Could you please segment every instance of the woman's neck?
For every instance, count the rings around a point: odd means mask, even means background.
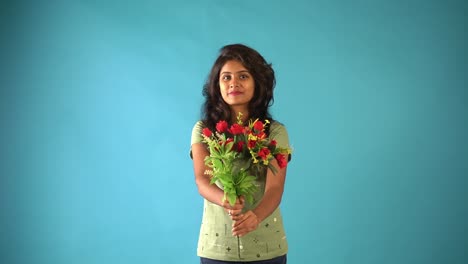
[[[232,112],[232,123],[237,123],[239,114],[240,116],[240,118],[244,124],[247,120],[248,120],[249,116],[248,110],[246,109],[234,109],[233,107]]]

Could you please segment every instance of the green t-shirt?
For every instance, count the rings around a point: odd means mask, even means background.
[[[232,235],[231,231],[232,227],[232,221],[223,208],[205,199],[203,215],[200,231],[197,252],[198,256],[212,259],[228,261],[251,261],[272,259],[286,254],[288,250],[288,246],[281,213],[279,207],[268,217],[260,223],[257,229],[239,238]],[[289,147],[289,141],[286,128],[280,123],[275,121],[271,123],[270,132],[270,137],[276,140],[279,147]],[[251,205],[246,205],[247,209],[255,207],[263,196],[266,178],[266,169],[262,175],[257,175],[257,179],[256,183],[259,191],[255,196],[255,202]],[[203,123],[200,121],[195,124],[192,133],[191,144],[202,142],[202,135]]]

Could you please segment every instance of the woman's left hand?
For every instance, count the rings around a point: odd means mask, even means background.
[[[259,219],[257,217],[255,213],[250,210],[240,215],[234,219],[232,219],[236,221],[233,224],[232,232],[233,236],[242,236],[254,230],[258,227],[259,223]]]

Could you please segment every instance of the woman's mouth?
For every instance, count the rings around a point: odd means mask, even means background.
[[[242,94],[242,92],[236,91],[231,91],[233,92],[229,92],[228,94],[234,96],[236,96]]]

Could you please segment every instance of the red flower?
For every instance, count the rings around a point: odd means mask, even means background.
[[[204,136],[209,137],[211,137],[212,133],[212,131],[208,128],[203,128],[202,132]]]
[[[228,145],[227,144],[234,141],[233,138],[227,138],[225,142],[224,141],[224,145]]]
[[[256,141],[252,140],[249,140],[248,143],[248,147],[249,149],[253,149],[256,145]]]
[[[264,124],[260,121],[256,121],[253,126],[255,130],[260,131],[262,131],[264,127]]]
[[[222,120],[223,121],[219,121],[216,125],[216,129],[218,132],[223,133],[227,131],[228,127],[228,123],[226,121]]]
[[[260,139],[265,139],[267,136],[265,132],[262,131],[256,136]]]
[[[244,127],[242,125],[238,124],[233,124],[230,129],[229,132],[233,134],[233,135],[242,134],[244,131]]]
[[[238,152],[242,152],[243,148],[243,147],[245,143],[244,141],[239,141],[236,146],[237,153]]]
[[[276,140],[271,140],[270,145],[271,146],[276,146],[277,144]]]
[[[287,165],[287,161],[285,155],[280,153],[275,155],[275,159],[276,159],[280,168],[285,168]]]
[[[258,152],[258,156],[262,158],[264,160],[266,160],[268,155],[270,154],[270,150],[267,148],[263,148]]]

